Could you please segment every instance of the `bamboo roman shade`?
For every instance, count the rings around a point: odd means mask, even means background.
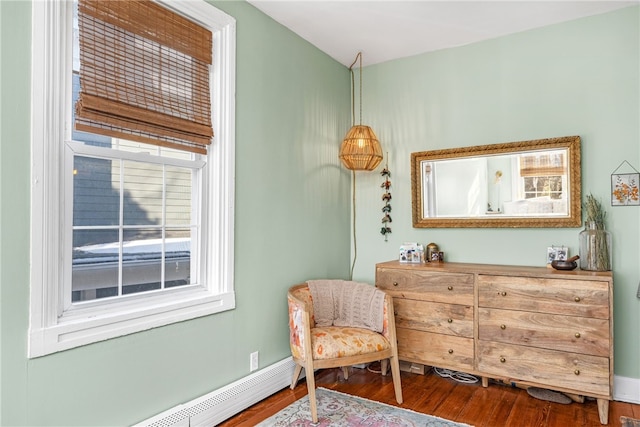
[[[179,15],[149,0],[106,1],[102,0],[79,0],[78,13],[80,48],[80,94],[76,107],[75,125],[78,130],[205,154],[212,137],[209,68],[212,61],[212,35],[210,31]]]
[[[520,176],[525,177],[554,176],[562,175],[566,174],[567,169],[564,154],[560,153],[550,153],[552,154],[526,155],[520,156]]]

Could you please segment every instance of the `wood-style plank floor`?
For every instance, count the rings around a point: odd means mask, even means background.
[[[470,384],[459,383],[449,378],[442,378],[430,370],[424,375],[402,372],[402,382],[404,403],[399,406],[395,400],[391,375],[383,376],[364,369],[350,368],[349,379],[345,380],[340,369],[327,369],[316,372],[316,386],[322,387],[440,417],[478,427],[600,427],[596,401],[587,399],[584,403],[559,404],[532,398],[525,390],[490,382],[489,388],[483,388],[480,383]],[[307,394],[306,382],[302,379],[293,390],[286,388],[222,423],[221,427],[250,427],[269,417]],[[620,416],[640,419],[640,405],[612,401],[609,410],[609,426],[621,426]]]

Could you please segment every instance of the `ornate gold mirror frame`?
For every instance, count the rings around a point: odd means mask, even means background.
[[[414,228],[542,228],[581,227],[581,195],[580,136],[563,137],[411,153],[412,214]],[[469,187],[462,187],[465,181],[469,182]]]

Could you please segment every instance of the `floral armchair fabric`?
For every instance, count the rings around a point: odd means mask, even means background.
[[[342,357],[381,351],[390,348],[389,315],[386,304],[384,308],[383,323],[384,330],[381,334],[372,331],[349,327],[328,326],[320,328],[315,327],[312,296],[308,287],[300,287],[292,291],[288,299],[289,312],[290,344],[293,357],[301,360],[305,360],[304,345],[304,330],[309,329],[311,333],[311,346],[314,359],[322,359]],[[308,313],[308,328],[305,324],[306,320],[305,312]]]

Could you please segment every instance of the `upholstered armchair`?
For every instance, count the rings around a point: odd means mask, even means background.
[[[386,375],[390,363],[396,399],[399,404],[403,403],[392,297],[382,291],[370,285],[348,281],[329,281],[311,281],[291,287],[288,293],[288,302],[291,352],[296,365],[291,385],[292,390],[296,385],[303,367],[305,371],[312,419],[313,423],[318,423],[314,373],[316,369],[341,367],[346,380],[348,377],[348,366],[377,361],[381,362],[382,375]]]

